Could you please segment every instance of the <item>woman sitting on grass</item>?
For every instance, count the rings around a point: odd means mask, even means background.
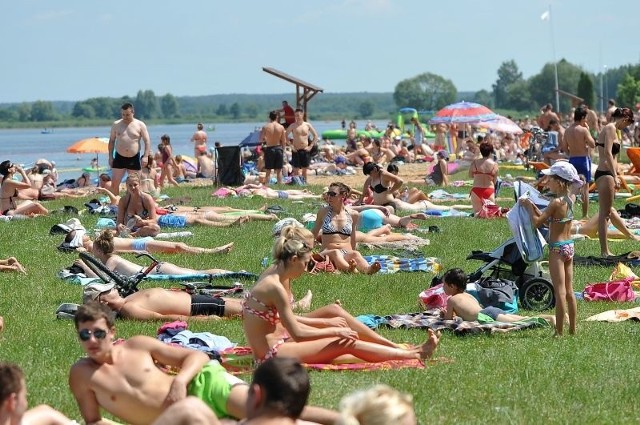
[[[352,272],[357,271],[369,274],[374,274],[380,270],[380,264],[376,262],[370,265],[356,249],[356,240],[359,217],[358,213],[345,208],[344,201],[350,196],[350,188],[343,183],[335,182],[330,185],[328,190],[325,194],[325,200],[327,204],[321,207],[316,217],[316,221],[313,230],[313,234],[316,239],[321,233],[322,255],[327,255],[338,270]]]
[[[108,230],[104,230],[96,239],[93,244],[92,251],[93,255],[97,258],[110,270],[126,276],[133,276],[146,267],[134,263],[127,260],[114,253],[115,247],[113,233]],[[229,273],[229,270],[219,269],[196,270],[182,267],[176,265],[168,262],[162,262],[149,274],[154,275],[162,274],[171,275],[217,274],[222,273]],[[81,267],[88,277],[98,277],[82,260],[78,259],[74,263]]]
[[[329,323],[325,321],[317,321],[315,326],[306,324],[292,312],[290,291],[291,281],[305,273],[311,257],[311,248],[306,241],[296,238],[287,238],[286,233],[275,241],[272,255],[276,262],[264,271],[251,291],[247,295],[243,304],[243,326],[247,340],[252,349],[255,358],[259,363],[278,355],[292,357],[304,363],[329,363],[337,359],[344,360],[358,359],[367,362],[380,362],[389,360],[412,359],[427,359],[431,357],[439,341],[439,336],[430,329],[427,341],[415,348],[403,349],[369,341],[367,337],[340,320]]]
[[[31,182],[25,171],[18,165],[7,160],[0,163],[0,173],[3,177],[0,187],[0,215],[8,216],[19,215],[35,216],[48,214],[48,210],[39,203],[35,201],[28,200],[17,204],[16,199],[18,199],[20,191],[26,189],[31,190]],[[23,181],[14,180],[14,176],[17,171],[21,176]]]

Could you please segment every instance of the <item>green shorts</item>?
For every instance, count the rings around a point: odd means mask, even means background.
[[[228,416],[227,409],[227,404],[231,390],[236,385],[245,383],[243,381],[227,373],[225,369],[217,361],[213,360],[204,366],[198,374],[192,379],[187,388],[188,395],[194,396],[205,402],[213,411],[218,418],[223,418]]]

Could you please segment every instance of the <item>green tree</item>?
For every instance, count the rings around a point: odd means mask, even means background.
[[[144,91],[140,90],[137,94],[136,99],[134,103],[134,107],[136,116],[141,119],[148,119],[153,118],[157,116],[158,108],[158,104],[156,96],[152,90],[146,90]]]
[[[31,109],[31,119],[34,121],[52,121],[57,119],[57,116],[54,110],[51,102],[45,101],[37,101],[32,104]]]
[[[536,108],[533,101],[532,101],[527,81],[521,80],[507,86],[505,92],[506,96],[505,100],[510,109],[513,109],[519,111],[528,111]]]
[[[72,113],[73,118],[87,118],[91,119],[96,117],[96,112],[92,105],[87,102],[77,102],[74,106]]]
[[[529,80],[529,88],[533,102],[539,107],[547,103],[551,103],[555,106],[555,71],[553,63],[546,63],[539,74],[532,76]],[[570,63],[564,59],[557,63],[558,73],[558,85],[559,89],[570,93],[576,93],[580,75],[583,71],[577,66]],[[568,111],[571,107],[570,101],[566,98],[561,97],[561,103],[560,107],[561,111]]]
[[[225,103],[221,103],[218,107],[216,111],[216,115],[221,116],[227,116],[229,113],[227,106]]]
[[[412,107],[419,110],[437,110],[455,101],[457,90],[454,84],[449,80],[435,74],[429,73],[424,73],[415,77],[401,81],[396,85],[393,96],[397,107]]]
[[[22,103],[18,106],[17,111],[19,121],[23,122],[27,121],[31,121],[31,113],[32,109],[30,104],[25,102],[23,103]]]
[[[374,111],[374,105],[372,101],[367,100],[362,102],[361,102],[358,108],[361,117],[365,119],[371,117]]]
[[[593,82],[590,76],[587,73],[583,72],[580,75],[577,88],[577,96],[583,98],[585,104],[589,105],[590,108],[594,109],[595,107],[594,103],[595,101],[594,87]]]
[[[258,115],[259,110],[257,105],[253,103],[250,103],[252,104],[248,104],[245,108],[245,111],[248,117],[252,118],[256,118]]]
[[[494,97],[491,93],[484,89],[481,90],[475,93],[472,101],[479,104],[492,108],[494,107]]]
[[[164,118],[176,118],[179,114],[179,109],[177,99],[172,94],[168,93],[162,97],[160,102],[161,104],[161,108],[162,114]]]
[[[18,119],[18,115],[15,109],[5,108],[0,108],[0,121],[8,122],[17,121]]]
[[[629,107],[635,110],[635,106],[640,100],[640,80],[636,79],[628,73],[622,78],[622,81],[618,84],[617,89],[617,93],[618,105],[625,107]]]
[[[229,112],[233,119],[237,119],[240,117],[241,113],[241,108],[238,102],[234,102],[229,109]]]
[[[496,108],[513,108],[513,106],[508,104],[508,100],[507,87],[512,84],[523,80],[522,74],[519,70],[515,60],[509,60],[501,64],[497,72],[498,76],[496,83],[492,85]]]

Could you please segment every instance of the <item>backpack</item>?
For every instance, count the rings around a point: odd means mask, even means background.
[[[490,277],[484,277],[475,282],[477,289],[477,297],[480,304],[484,307],[494,306],[501,309],[507,313],[518,313],[518,289],[515,282],[505,279]]]

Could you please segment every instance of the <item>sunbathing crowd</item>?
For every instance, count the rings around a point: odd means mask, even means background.
[[[296,302],[292,289],[293,281],[322,263],[326,270],[373,275],[381,270],[381,263],[367,261],[358,249],[358,243],[416,242],[422,238],[410,233],[395,233],[394,228],[409,232],[417,227],[416,221],[428,221],[427,211],[481,211],[488,202],[494,203],[499,173],[495,144],[485,140],[465,144],[468,171],[473,182],[470,204],[442,205],[435,203],[419,187],[407,187],[389,143],[374,140],[372,149],[357,143],[340,163],[361,166],[365,179],[361,192],[340,181],[333,182],[319,195],[306,190],[274,190],[265,185],[250,183],[227,191],[237,196],[256,195],[271,199],[316,200],[323,202],[306,226],[293,219],[276,224],[270,263],[242,299],[196,291],[150,288],[123,294],[117,282],[90,283],[83,288],[83,303],[74,313],[75,332],[87,357],[74,362],[69,374],[69,386],[85,423],[103,423],[102,410],[129,423],[156,424],[215,424],[228,417],[247,423],[294,423],[298,420],[324,424],[417,423],[410,396],[381,384],[344,397],[338,412],[307,404],[311,384],[302,363],[363,362],[373,363],[400,360],[426,361],[434,356],[441,334],[429,329],[423,342],[414,346],[391,341],[365,325],[337,303],[311,309],[311,292]],[[133,172],[125,179],[126,194],[102,186],[99,191],[109,197],[105,203],[116,212],[110,225],[92,239],[77,220],[66,227],[63,243],[69,249],[91,253],[109,272],[130,277],[138,274],[166,276],[222,275],[236,272],[220,268],[196,270],[163,261],[148,269],[121,256],[127,253],[225,254],[233,248],[233,242],[219,247],[202,247],[157,239],[164,231],[194,226],[227,227],[257,220],[278,221],[279,217],[264,210],[241,210],[225,207],[160,207],[156,201],[156,188],[145,188],[146,176]],[[566,317],[571,335],[576,332],[576,301],[572,289],[573,235],[605,238],[614,234],[601,224],[610,222],[617,228],[616,236],[639,240],[606,200],[619,184],[617,163],[610,154],[616,142],[611,132],[624,129],[631,119],[626,109],[611,112],[611,122],[602,127],[598,143],[578,129],[569,130],[569,143],[577,143],[578,138],[591,148],[598,146],[602,158],[594,177],[601,197],[599,214],[583,221],[573,220],[577,194],[587,178],[571,161],[562,161],[562,147],[556,153],[539,183],[556,195],[543,210],[529,200],[518,201],[536,227],[549,227],[549,262],[556,300],[556,315],[542,317],[562,336]],[[237,378],[202,351],[173,346],[148,336],[134,336],[116,345],[115,318],[132,320],[201,321],[239,318],[256,366],[250,384]],[[29,174],[11,161],[0,162],[2,197],[0,207],[4,216],[37,216],[49,213],[39,200],[92,195],[96,192],[49,190],[51,173],[45,173],[39,193],[34,193]],[[47,405],[27,410],[27,385],[21,368],[11,363],[0,363],[0,423],[64,424],[71,420]],[[480,318],[509,323],[527,319],[492,306],[484,306],[465,291],[468,279],[461,269],[450,269],[443,275],[443,291],[450,299],[440,315],[446,320],[476,321]],[[414,146],[413,152],[399,151],[405,159],[432,156],[432,170],[419,185],[448,186],[448,155],[438,144],[431,146],[425,142]],[[0,271],[27,273],[16,257],[0,260]],[[85,277],[99,278],[100,273],[80,258],[73,263]],[[176,183],[173,171],[162,170],[160,180]],[[578,126],[586,118],[587,110],[577,107],[575,117]],[[169,138],[163,136],[163,152],[170,151]],[[177,372],[171,375],[156,367],[158,363]],[[607,244],[602,245],[603,255],[609,255]],[[0,316],[0,330],[7,325]],[[325,148],[326,157],[335,152]]]

